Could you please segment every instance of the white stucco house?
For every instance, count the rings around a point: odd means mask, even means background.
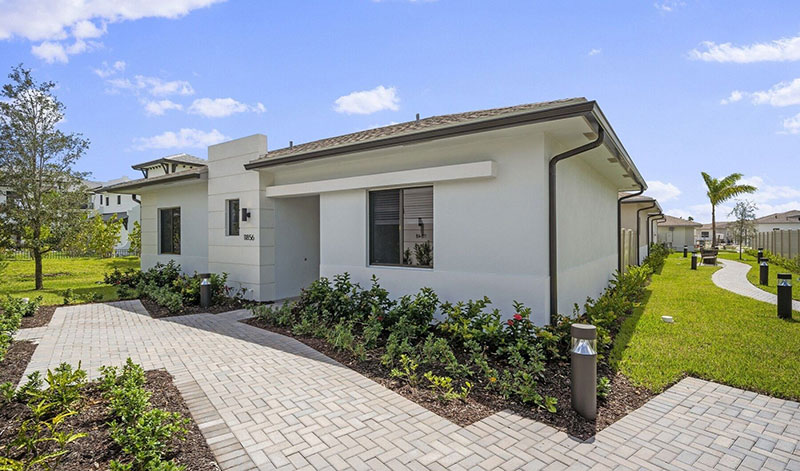
[[[756,232],[770,232],[776,230],[796,230],[800,229],[800,210],[792,210],[781,213],[776,213],[755,219],[756,228]]]
[[[228,272],[231,285],[246,288],[248,297],[265,301],[295,296],[314,279],[346,272],[365,287],[373,274],[395,296],[414,293],[424,286],[433,288],[441,299],[454,301],[487,296],[509,317],[515,299],[533,308],[535,322],[545,324],[553,313],[571,314],[573,305],[602,292],[619,263],[619,193],[646,189],[645,182],[595,101],[580,98],[431,117],[268,151],[265,135],[255,135],[208,147],[208,161],[184,162],[182,166],[149,166],[145,178],[108,186],[105,192],[139,195],[142,209],[142,269],[174,258],[188,272]]]
[[[630,231],[629,238],[633,243],[622,245],[621,250],[623,255],[621,260],[629,265],[640,265],[648,253],[650,244],[656,240],[655,227],[655,221],[663,215],[662,208],[656,199],[646,195],[640,195],[636,193],[620,193],[620,216],[621,226],[623,230],[621,237],[625,237],[625,231]],[[629,252],[625,253],[626,248]]]
[[[717,240],[715,245],[728,244],[732,244],[735,238],[735,235],[733,231],[733,223],[726,221],[716,221],[716,234]],[[711,222],[696,229],[696,239],[702,243],[711,243],[713,230]]]
[[[88,217],[93,217],[99,213],[105,222],[116,216],[118,220],[122,221],[122,228],[120,232],[120,242],[115,246],[115,250],[125,251],[130,248],[129,233],[133,228],[134,222],[140,222],[140,207],[137,195],[133,194],[108,193],[102,189],[105,187],[130,181],[129,177],[123,177],[106,182],[93,189]]]
[[[681,250],[685,244],[690,250],[695,246],[697,238],[695,233],[698,228],[702,227],[701,223],[664,214],[664,220],[657,223],[658,242],[663,243],[675,250]]]

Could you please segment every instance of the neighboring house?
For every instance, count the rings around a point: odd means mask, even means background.
[[[721,221],[716,223],[716,234],[717,240],[716,245],[725,244],[733,244],[735,237],[733,230],[733,222]],[[712,236],[712,226],[710,223],[704,224],[696,230],[696,240],[702,243],[711,242]]]
[[[664,221],[658,222],[657,239],[659,243],[664,243],[668,247],[681,251],[684,245],[688,246],[690,249],[694,247],[696,242],[695,233],[696,229],[702,227],[701,223],[667,215],[664,215]]]
[[[656,237],[653,224],[655,219],[663,214],[660,206],[656,199],[646,195],[620,194],[621,208],[620,217],[621,225],[623,229],[632,231],[632,241],[629,254],[623,253],[623,260],[627,261],[629,265],[640,265],[648,253],[650,243],[655,241]]]
[[[618,264],[617,192],[644,189],[646,184],[596,103],[582,98],[431,117],[269,151],[266,136],[256,135],[208,147],[208,161],[187,162],[187,169],[156,175],[149,171],[144,178],[105,187],[104,191],[142,195],[142,268],[173,259],[188,272],[227,272],[232,286],[245,288],[249,298],[265,301],[295,296],[313,280],[346,272],[365,287],[374,274],[393,296],[416,293],[421,287],[432,287],[442,300],[455,301],[489,297],[505,316],[512,316],[513,299],[532,307],[536,323],[544,325],[555,312],[571,314],[573,304],[598,295],[606,286]]]
[[[755,221],[756,227],[756,232],[769,232],[775,230],[795,230],[800,229],[800,210],[791,210],[783,213],[776,213],[756,219]]]
[[[124,183],[131,180],[127,176],[99,184],[94,188],[91,196],[89,217],[93,217],[96,214],[100,214],[105,222],[116,216],[118,220],[122,221],[122,228],[120,232],[120,242],[115,246],[115,250],[126,250],[130,248],[129,234],[133,227],[134,222],[140,222],[140,206],[138,198],[136,194],[125,194],[111,193],[104,191],[104,187]]]

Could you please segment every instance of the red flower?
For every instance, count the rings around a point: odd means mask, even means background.
[[[513,319],[509,319],[507,322],[509,326],[513,326],[514,322],[514,320]]]
[[[522,316],[521,315],[517,313],[518,314],[514,314],[514,319],[518,321],[522,320]]]

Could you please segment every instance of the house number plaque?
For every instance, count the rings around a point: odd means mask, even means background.
[[[244,234],[244,236],[243,236],[245,241],[254,241],[255,239],[255,235],[253,234]]]

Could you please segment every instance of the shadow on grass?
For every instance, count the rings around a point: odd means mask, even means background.
[[[613,347],[609,355],[609,364],[614,371],[618,371],[618,365],[634,334],[637,326],[652,295],[652,290],[648,287],[644,296],[638,307],[635,308],[631,315],[624,320],[619,330],[614,337]],[[653,274],[660,274],[660,270]]]

